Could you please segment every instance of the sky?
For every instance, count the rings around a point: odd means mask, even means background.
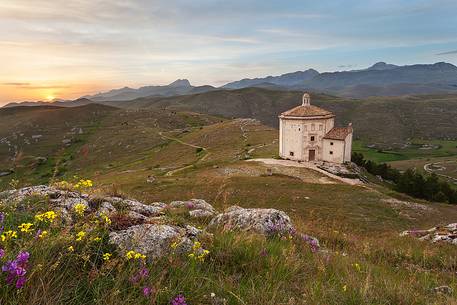
[[[279,74],[312,68],[322,72],[365,68],[379,61],[402,65],[420,63],[433,63],[441,61],[457,64],[457,1],[453,0],[272,0],[97,0],[0,0],[0,105],[13,101],[36,100],[51,100],[55,98],[73,99],[88,94],[126,86],[163,85],[180,78],[188,78],[193,85],[208,84],[218,86],[238,79]]]

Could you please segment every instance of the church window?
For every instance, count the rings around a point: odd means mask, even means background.
[[[290,156],[294,156],[294,152],[291,151],[290,154]]]
[[[309,137],[312,139],[310,139],[312,142],[315,141],[315,137],[313,136]]]
[[[330,155],[333,155],[333,151],[330,151]]]
[[[330,145],[333,145],[333,142],[330,142]]]

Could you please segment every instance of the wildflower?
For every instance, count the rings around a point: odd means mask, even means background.
[[[312,252],[314,253],[318,251],[320,247],[319,242],[317,239],[311,236],[304,234],[301,235],[303,241],[307,243],[310,247]]]
[[[5,214],[2,212],[0,212],[0,223],[3,223],[4,222]]]
[[[18,226],[18,229],[22,232],[29,233],[34,230],[32,228],[33,224],[31,223],[22,223],[22,224]]]
[[[138,283],[149,276],[149,270],[143,265],[139,271],[135,275],[130,278],[130,281],[134,284]]]
[[[81,231],[77,233],[76,236],[76,241],[81,241],[84,237],[86,234],[84,231]]]
[[[146,259],[146,256],[140,253],[136,252],[132,250],[131,250],[126,253],[126,257],[128,260],[133,259]]]
[[[93,240],[91,241],[98,242],[102,240],[100,237],[96,237],[91,239]]]
[[[201,243],[199,241],[195,241],[193,247],[193,249],[194,251],[200,249],[201,247]]]
[[[153,290],[151,287],[144,287],[143,290],[143,294],[145,297],[149,297],[151,294]]]
[[[15,283],[16,288],[19,289],[23,287],[26,281],[25,275],[27,271],[26,270],[28,262],[30,255],[28,252],[20,252],[17,256],[15,260],[7,261],[2,267],[2,272],[6,272],[7,274],[6,280],[7,284],[11,285]]]
[[[40,229],[39,229],[36,234],[35,238],[39,238],[42,239],[48,235],[48,232],[47,231],[43,231]]]
[[[79,203],[74,206],[75,213],[76,212],[79,216],[83,216],[84,213],[87,207],[83,203]]]
[[[342,288],[343,292],[346,292],[347,290],[347,285],[344,285]]]
[[[178,295],[172,299],[171,303],[169,304],[174,305],[187,305],[185,298],[182,294],[180,294]]]
[[[57,214],[53,211],[46,211],[48,212],[43,212],[45,213],[35,215],[35,220],[41,222],[45,222],[52,223],[57,216]]]
[[[102,218],[105,223],[105,224],[110,225],[111,223],[111,222],[110,218],[106,215],[102,215]]]
[[[15,238],[17,238],[17,232],[15,231],[10,230],[3,232],[1,236],[0,237],[1,241],[5,241]]]
[[[4,249],[1,249],[0,247],[0,258],[3,258],[5,253]]]
[[[173,242],[170,247],[174,250],[177,248],[178,244],[175,242]]]
[[[93,184],[92,180],[88,180],[88,179],[86,180],[82,179],[78,181],[74,186],[76,189],[81,188],[89,188],[93,186]]]
[[[104,261],[106,261],[110,260],[110,259],[112,255],[111,253],[104,253],[102,257]]]
[[[72,246],[70,246],[66,249],[70,252],[74,252],[74,247]]]
[[[356,272],[361,272],[361,268],[360,264],[356,263],[352,265],[354,266],[353,267],[358,271]]]

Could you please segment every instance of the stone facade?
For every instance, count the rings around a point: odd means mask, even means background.
[[[279,117],[279,137],[280,141],[279,150],[279,154],[282,158],[299,161],[323,161],[337,163],[349,162],[351,160],[352,142],[352,135],[353,131],[350,123],[348,127],[334,127],[334,114],[328,111],[310,104],[310,96],[306,92],[303,97],[302,105],[282,113]]]

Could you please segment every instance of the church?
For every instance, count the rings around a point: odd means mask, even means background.
[[[334,127],[334,123],[335,115],[331,112],[310,104],[310,94],[304,93],[301,105],[282,113],[279,117],[279,154],[281,158],[290,160],[311,162],[314,161],[322,161],[342,164],[351,161],[352,141],[353,131],[351,122],[347,127]]]

